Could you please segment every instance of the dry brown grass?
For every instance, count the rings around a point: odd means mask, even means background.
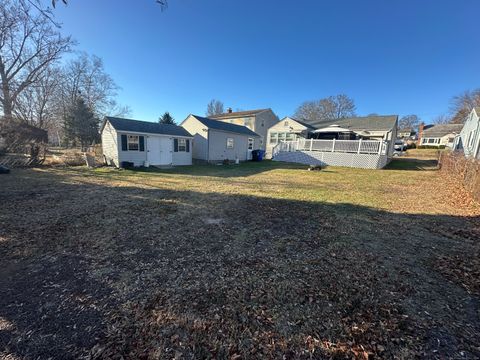
[[[22,170],[1,178],[0,249],[4,271],[0,283],[0,320],[9,326],[0,333],[0,340],[9,356],[63,358],[84,355],[102,359],[121,355],[125,358],[353,358],[451,358],[480,356],[478,306],[475,282],[464,288],[458,269],[470,266],[449,261],[448,255],[474,254],[478,247],[478,205],[471,201],[457,203],[469,195],[445,183],[431,163],[393,163],[387,171],[335,168],[310,173],[302,166],[266,162],[237,166],[201,166],[152,172],[77,168]]]

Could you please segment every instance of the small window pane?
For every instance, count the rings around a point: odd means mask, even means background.
[[[278,135],[277,133],[273,132],[271,132],[270,135],[270,144],[275,144],[277,143]]]
[[[248,141],[248,150],[253,150],[254,144],[254,140],[253,138],[249,138]]]
[[[178,139],[178,152],[186,152],[186,139]]]
[[[139,149],[139,136],[135,135],[128,135],[128,150],[131,151],[138,151]]]
[[[227,149],[233,149],[234,147],[234,139],[232,138],[227,138],[227,143],[226,145]]]

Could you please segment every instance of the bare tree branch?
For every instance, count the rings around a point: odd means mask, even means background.
[[[62,37],[58,32],[43,15],[33,10],[29,4],[22,0],[18,2],[10,0],[3,0],[0,4],[0,27],[2,31],[0,35],[0,107],[6,117],[11,117],[15,109],[17,98],[29,87],[38,82],[44,71],[51,65],[58,61],[63,54],[69,51],[74,43],[70,37]]]

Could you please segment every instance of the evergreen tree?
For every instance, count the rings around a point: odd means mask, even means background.
[[[171,124],[175,125],[175,119],[171,116],[169,112],[167,110],[158,120],[158,122],[161,124]]]
[[[64,119],[65,135],[70,144],[76,145],[80,144],[83,151],[88,146],[98,141],[99,139],[99,121],[92,110],[88,107],[83,99],[79,98],[68,110]]]

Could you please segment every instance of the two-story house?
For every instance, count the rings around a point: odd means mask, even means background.
[[[266,146],[268,129],[278,122],[279,118],[274,113],[271,109],[263,109],[244,111],[233,112],[231,108],[225,113],[209,117],[213,119],[238,125],[242,125],[245,126],[257,134],[261,136],[260,141],[260,149],[266,150]]]

